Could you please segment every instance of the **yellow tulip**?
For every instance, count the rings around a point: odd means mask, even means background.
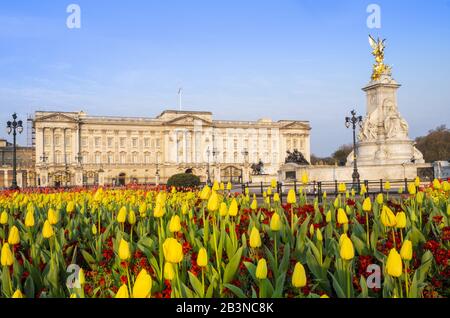
[[[276,232],[281,230],[281,228],[282,224],[281,219],[278,213],[274,213],[272,216],[270,223],[270,227],[271,231]]]
[[[67,204],[66,208],[66,212],[70,214],[70,213],[74,212],[75,208],[75,205],[73,201],[71,201]]]
[[[15,298],[24,298],[24,296],[20,290],[18,289],[17,289],[12,296],[13,300]]]
[[[340,183],[338,186],[338,192],[343,193],[347,192],[346,191],[346,184],[344,183]]]
[[[411,260],[413,255],[412,246],[412,242],[409,240],[405,240],[402,245],[400,252],[401,258],[406,261],[410,261]]]
[[[316,229],[316,237],[318,241],[322,242],[323,240],[323,238],[322,233],[320,229]]]
[[[348,238],[345,234],[345,237],[340,236],[342,240],[340,246],[340,257],[343,259],[347,261],[352,260],[354,256],[354,249],[353,244],[350,238]]]
[[[368,212],[370,212],[372,209],[372,205],[370,197],[366,197],[368,198],[364,199],[362,209],[363,207],[363,211]]]
[[[348,220],[346,212],[341,208],[339,208],[338,211],[337,220],[338,224],[348,224]]]
[[[450,216],[450,204],[447,204],[447,215]]]
[[[184,215],[188,214],[189,210],[189,206],[185,201],[182,206],[182,214]]]
[[[394,227],[396,224],[396,217],[390,208],[386,206],[383,206],[381,214],[381,221],[384,226],[389,227]]]
[[[255,211],[255,209],[256,211],[258,206],[256,198],[254,197],[250,207],[251,207],[251,209]]]
[[[59,213],[52,208],[51,207],[48,211],[48,220],[52,226],[58,223],[59,219]]]
[[[145,217],[146,216],[147,206],[145,202],[142,202],[139,206],[139,213],[141,217]]]
[[[32,211],[30,210],[27,211],[25,219],[25,226],[28,227],[33,227],[35,225],[34,212],[34,208]]]
[[[417,192],[416,196],[416,200],[419,205],[421,205],[423,202],[424,197],[424,193],[419,191],[420,192]]]
[[[296,288],[302,288],[306,286],[307,284],[307,280],[304,266],[301,263],[297,262],[294,268],[294,271],[292,277],[292,285]]]
[[[218,210],[219,208],[219,198],[217,192],[214,190],[213,189],[211,196],[210,196],[207,204],[207,208],[210,212],[214,212]]]
[[[361,184],[361,188],[360,195],[362,196],[367,193],[367,189],[364,183],[362,186]]]
[[[376,198],[376,201],[379,205],[383,204],[384,200],[383,194],[381,193],[379,193]]]
[[[228,208],[225,202],[221,202],[219,211],[219,215],[222,217],[223,217],[227,216],[228,212]]]
[[[327,193],[325,190],[323,193],[323,199],[326,199],[327,197]]]
[[[51,238],[54,234],[53,228],[48,219],[44,223],[43,230],[42,229],[43,234],[43,237],[47,239]]]
[[[155,218],[161,218],[166,212],[165,206],[163,206],[160,204],[156,204],[156,205],[153,212]]]
[[[129,298],[129,295],[127,286],[124,283],[119,289],[115,297],[116,298]]]
[[[273,188],[269,187],[267,189],[267,195],[270,195],[268,196],[272,195],[272,189]]]
[[[181,262],[183,258],[183,255],[182,246],[176,239],[172,238],[167,238],[163,244],[163,251],[165,259],[168,262],[176,264]]]
[[[386,266],[387,272],[390,276],[395,277],[400,277],[402,274],[402,260],[400,255],[396,250],[394,247],[390,252],[387,259]]]
[[[399,195],[400,194],[403,194],[404,190],[403,187],[400,186],[398,190]]]
[[[95,235],[97,234],[97,228],[95,224],[93,224],[91,228],[92,234]]]
[[[133,288],[133,298],[148,298],[150,295],[152,287],[152,279],[145,269],[142,269],[138,275],[135,281]]]
[[[253,227],[251,231],[250,238],[250,247],[253,248],[258,248],[260,247],[262,243],[261,244],[261,239],[259,230],[255,227]]]
[[[78,273],[78,280],[80,284],[80,285],[84,285],[85,283],[85,276],[84,272],[82,268],[81,267]]]
[[[169,223],[169,230],[171,233],[175,233],[180,231],[181,230],[181,226],[180,217],[177,215],[173,215]]]
[[[6,225],[8,222],[8,215],[6,211],[4,211],[1,213],[0,220],[0,224],[2,225]]]
[[[276,202],[280,202],[280,198],[278,193],[276,193],[278,192],[274,193],[273,197],[273,201]]]
[[[130,211],[128,214],[128,222],[130,225],[134,225],[136,222],[136,217],[135,213],[131,208]]]
[[[12,252],[10,248],[8,243],[4,243],[4,244],[1,250],[1,265],[4,266],[10,266],[12,265],[14,261],[14,257]]]
[[[232,186],[231,182],[228,182],[226,188],[228,191],[232,190]]]
[[[276,188],[277,186],[277,180],[273,179],[271,181],[271,186],[272,188]]]
[[[312,237],[314,235],[315,229],[313,224],[311,224],[309,230],[310,236]]]
[[[166,262],[164,266],[164,277],[165,279],[170,281],[174,279],[175,275],[175,272],[172,263]]]
[[[212,190],[217,191],[221,188],[220,187],[218,181],[214,181],[213,185]]]
[[[235,198],[233,198],[233,200],[231,202],[228,212],[229,215],[233,217],[237,215],[238,211],[238,206],[237,202]]]
[[[291,204],[295,204],[296,202],[296,195],[294,190],[292,189],[290,189],[288,193],[287,199],[287,203]]]
[[[335,199],[333,205],[335,208],[336,210],[340,205],[340,195],[338,195]]]
[[[267,268],[267,264],[265,259],[263,258],[261,258],[258,262],[256,270],[256,278],[262,280],[267,278],[267,272],[268,272]]]
[[[324,293],[321,297],[320,295],[320,298],[329,298],[329,296],[325,294]]]
[[[410,195],[415,195],[416,193],[416,185],[413,183],[409,183],[408,186],[408,191]]]
[[[403,212],[398,212],[396,215],[396,228],[402,229],[406,227],[406,223],[407,219],[406,218],[406,214]]]
[[[197,265],[200,267],[206,267],[208,263],[208,259],[207,252],[205,248],[201,248],[198,254],[197,259]]]
[[[206,184],[200,193],[200,196],[201,200],[207,200],[209,197],[211,190],[209,186],[207,185]]]
[[[16,245],[20,243],[20,236],[18,228],[15,226],[14,226],[10,229],[8,239],[8,243],[11,245]]]
[[[119,245],[119,258],[123,261],[125,261],[129,259],[131,255],[131,254],[128,242],[126,241],[122,238]]]
[[[385,190],[389,191],[391,189],[391,185],[389,181],[386,181],[384,186]]]
[[[327,210],[329,211],[326,213],[326,222],[329,223],[332,221],[332,215],[331,210]]]
[[[120,223],[125,223],[127,216],[128,212],[127,214],[127,208],[124,206],[122,206],[117,216],[117,221]]]
[[[308,175],[305,171],[302,175],[302,179],[301,180],[304,185],[308,184],[309,180]]]
[[[415,186],[418,187],[420,186],[420,183],[421,181],[419,177],[416,177],[414,183]]]

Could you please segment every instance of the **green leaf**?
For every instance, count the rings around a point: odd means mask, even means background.
[[[27,298],[35,298],[35,288],[33,280],[31,276],[28,276],[24,284],[24,291]]]
[[[224,284],[223,286],[228,289],[239,298],[247,298],[243,291],[239,288],[238,287],[231,284]]]
[[[92,270],[96,270],[97,268],[97,264],[95,260],[92,255],[87,252],[86,250],[82,249],[81,251],[82,255]]]
[[[202,288],[202,284],[198,279],[198,278],[189,271],[188,272],[189,278],[191,285],[192,286],[199,297],[203,297],[204,293],[203,286]]]
[[[242,255],[243,249],[241,246],[226,266],[223,278],[223,283],[228,283],[232,281],[239,267],[240,262]]]

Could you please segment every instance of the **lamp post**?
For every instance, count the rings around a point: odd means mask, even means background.
[[[247,178],[248,160],[249,152],[247,148],[244,148],[242,152],[242,154],[244,157],[244,167],[246,176],[246,180]],[[244,181],[242,177],[243,173],[241,173],[241,182],[243,183]]]
[[[209,185],[211,184],[210,173],[210,156],[211,152],[209,146],[207,149],[207,184]]]
[[[158,187],[159,183],[159,158],[158,160],[159,156],[159,152],[157,152],[156,155],[156,169],[155,178],[156,184]]]
[[[17,166],[16,145],[16,137],[17,133],[21,134],[23,130],[22,120],[16,121],[17,117],[17,116],[16,112],[12,115],[13,121],[8,121],[7,124],[7,133],[9,134],[13,133],[13,176],[11,189],[14,190],[18,189],[17,180]]]
[[[356,116],[356,111],[352,109],[351,113],[352,117],[346,117],[345,120],[345,124],[347,128],[348,128],[352,127],[353,133],[353,164],[354,168],[352,176],[353,182],[353,187],[354,189],[357,184],[357,188],[359,192],[360,182],[360,177],[357,166],[356,143],[356,132],[357,124],[360,128],[363,120],[362,116]]]

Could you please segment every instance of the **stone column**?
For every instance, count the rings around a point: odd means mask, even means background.
[[[51,131],[52,131],[51,138],[51,159],[52,157],[51,161],[53,164],[54,165],[56,164],[55,151],[55,128],[52,128]]]
[[[4,187],[8,187],[9,186],[8,181],[8,170],[4,170]]]

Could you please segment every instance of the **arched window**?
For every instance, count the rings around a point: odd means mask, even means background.
[[[100,152],[96,152],[95,155],[95,164],[99,164],[103,163],[101,161],[101,154]]]
[[[57,164],[61,164],[62,162],[62,157],[61,152],[57,151],[55,153],[55,163]]]
[[[112,152],[108,152],[107,158],[108,162],[108,164],[114,164],[114,154]]]
[[[120,163],[122,164],[126,164],[126,154],[125,152],[121,152],[120,155]]]
[[[145,152],[147,153],[144,153],[144,160],[145,164],[150,164],[151,162],[151,154],[149,152]]]
[[[138,154],[137,152],[133,152],[132,156],[132,160],[133,164],[137,164],[139,163],[138,160]]]

